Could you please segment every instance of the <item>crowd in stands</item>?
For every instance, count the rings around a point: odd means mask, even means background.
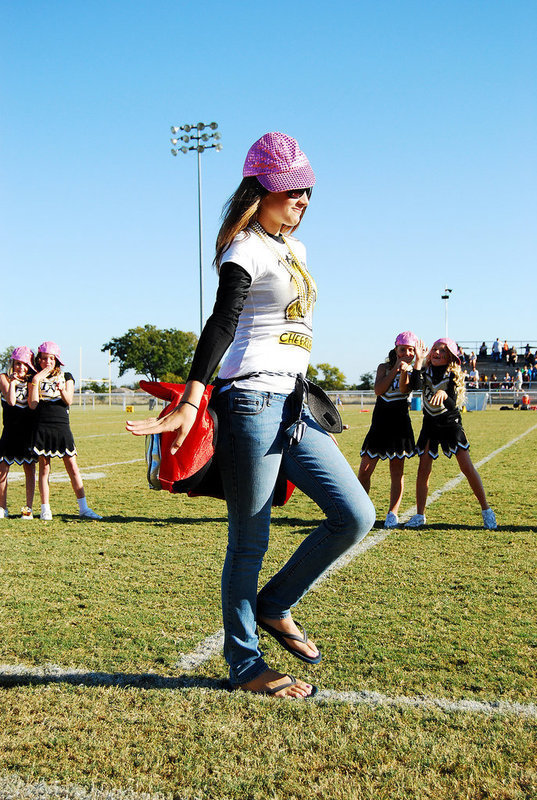
[[[461,349],[461,362],[464,367],[464,377],[467,388],[491,390],[520,390],[531,388],[532,383],[537,384],[537,350],[532,352],[530,345],[526,344],[523,354],[519,354],[516,346],[510,346],[507,340],[502,342],[498,337],[493,343],[489,353],[486,342],[482,342],[477,356],[473,350],[469,355]],[[514,368],[512,372],[507,372],[499,378],[493,369],[490,374],[480,373],[477,365],[478,357],[480,361],[489,360],[493,363]]]

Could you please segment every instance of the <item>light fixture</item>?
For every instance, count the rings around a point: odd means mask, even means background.
[[[171,149],[172,155],[177,156],[178,150],[184,154],[194,150],[197,154],[198,164],[198,211],[199,233],[199,266],[200,288],[200,334],[203,327],[203,247],[202,224],[201,179],[201,156],[206,150],[214,149],[219,153],[222,149],[222,144],[220,144],[221,134],[213,132],[218,128],[218,123],[214,122],[208,124],[199,121],[196,125],[185,124],[178,127],[172,126],[171,130],[174,135],[180,131],[186,132],[179,138],[170,140],[174,145],[181,141],[186,144],[177,149]],[[206,129],[210,129],[213,133],[200,133]],[[192,131],[191,135],[185,135]]]

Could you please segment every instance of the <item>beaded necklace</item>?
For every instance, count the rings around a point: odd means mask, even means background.
[[[294,253],[285,237],[280,235],[290,254],[290,259],[284,258],[277,248],[272,244],[271,238],[258,222],[253,222],[249,227],[266,245],[290,274],[296,286],[298,293],[298,298],[288,305],[286,312],[287,318],[293,320],[304,319],[313,307],[316,297],[316,285],[313,278]]]

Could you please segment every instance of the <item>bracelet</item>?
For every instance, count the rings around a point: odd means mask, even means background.
[[[178,404],[180,405],[187,404],[193,407],[197,410],[199,410],[199,406],[197,406],[194,404],[188,401],[182,401]]]

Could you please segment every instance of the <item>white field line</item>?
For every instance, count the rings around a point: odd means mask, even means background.
[[[81,475],[84,480],[89,480],[106,477],[105,473],[92,472],[93,470],[144,462],[146,458],[138,458],[129,460],[95,465],[86,467],[81,469]],[[69,479],[66,474],[51,472],[50,479],[51,482],[67,482]],[[8,482],[18,482],[24,479],[24,472],[15,472],[10,470],[8,477]]]
[[[85,467],[86,470],[91,470],[101,468],[111,467],[137,463],[141,462],[145,462],[145,458],[137,458],[134,459],[116,462],[112,462],[106,463]]]
[[[185,671],[193,670],[207,661],[223,647],[224,629],[219,629],[216,633],[212,634],[202,641],[191,653],[182,655],[176,664],[178,668]],[[362,554],[371,548],[379,544],[392,533],[395,529],[384,529],[378,532],[370,533],[359,543],[338,559],[313,585],[315,587],[319,586],[336,572],[343,568],[357,556]],[[517,436],[504,445],[493,451],[478,462],[475,466],[478,468],[515,444],[537,428],[537,423],[523,433]],[[457,486],[465,477],[460,472],[455,478],[451,479],[429,496],[426,504],[429,505]],[[403,512],[399,518],[402,524],[416,513],[417,509],[413,506]]]
[[[41,781],[34,783],[27,783],[17,776],[0,777],[0,800],[50,800],[99,800],[166,800],[165,795],[158,793],[154,794],[140,793],[127,789],[113,789],[103,790],[93,787],[89,789],[73,784],[61,785],[57,782],[48,783]]]
[[[198,681],[194,678],[184,675],[175,677],[160,675],[156,673],[133,674],[92,672],[78,668],[68,669],[50,663],[43,667],[29,667],[22,665],[6,665],[0,665],[0,686],[10,686],[17,683],[17,678],[37,683],[67,683],[80,686],[109,686],[130,687],[135,686],[148,689],[163,689],[174,691],[203,687],[224,691],[225,682],[221,680],[202,679]],[[497,701],[455,700],[447,698],[422,696],[407,696],[401,695],[393,697],[373,691],[345,691],[321,690],[310,702],[378,705],[401,708],[438,709],[453,713],[461,712],[505,716],[513,716],[530,720],[537,719],[537,704],[533,703],[524,704],[515,702]]]
[[[77,436],[76,439],[77,441],[83,439],[104,438],[108,438],[114,436],[129,436],[129,431],[125,431],[120,433],[98,434],[87,435]]]

